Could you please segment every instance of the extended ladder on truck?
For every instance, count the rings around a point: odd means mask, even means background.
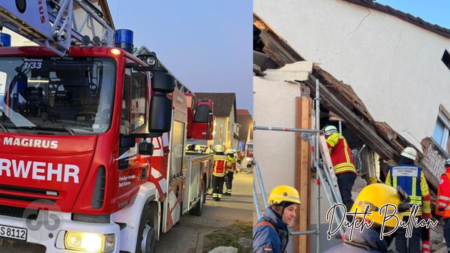
[[[105,18],[100,10],[87,0],[77,0],[29,1],[0,1],[0,28],[5,27],[40,45],[48,48],[60,56],[66,55],[72,43],[91,45],[113,45],[114,30]],[[77,24],[74,12],[76,8],[78,16],[83,18],[80,24]],[[89,24],[90,28],[85,28]]]
[[[254,130],[278,131],[287,132],[298,132],[302,133],[302,139],[310,142],[311,148],[311,155],[313,158],[313,165],[317,173],[318,186],[317,195],[318,193],[317,204],[318,209],[317,214],[317,225],[315,230],[309,231],[299,231],[291,232],[291,235],[302,235],[315,234],[317,237],[317,244],[316,248],[317,252],[320,252],[320,233],[319,229],[320,221],[320,185],[324,186],[323,187],[330,205],[331,207],[336,203],[342,204],[342,201],[339,189],[326,142],[324,137],[320,136],[319,123],[320,114],[319,105],[319,84],[317,80],[316,82],[315,115],[316,121],[315,123],[316,129],[302,129],[278,127],[267,127],[254,125]],[[255,165],[258,182],[265,208],[268,208],[266,193],[259,165],[259,164],[255,158]],[[254,201],[258,219],[262,217],[257,190],[254,180],[253,187],[253,191]],[[342,208],[337,208],[338,211],[336,212],[334,217],[336,224],[340,223],[342,219],[346,219],[343,215]],[[344,229],[342,225],[339,229],[342,239],[344,239]],[[319,160],[319,152],[321,153],[323,162],[321,164]]]

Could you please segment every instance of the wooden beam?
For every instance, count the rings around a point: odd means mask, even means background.
[[[295,185],[296,189],[299,189],[301,204],[297,211],[297,217],[295,225],[295,231],[306,231],[310,230],[310,205],[309,205],[311,197],[311,171],[310,167],[311,161],[311,155],[309,142],[305,141],[301,138],[301,133],[296,133],[295,168]],[[304,96],[296,98],[296,128],[305,129],[311,129],[311,99],[308,93],[308,97]],[[301,236],[295,236],[294,243],[294,253],[310,253],[310,235],[303,235]]]
[[[319,89],[320,89],[321,103],[323,105],[330,111],[332,111],[342,118],[346,120],[346,126],[356,134],[359,138],[376,152],[382,157],[387,160],[391,159],[397,155],[397,152],[384,140],[378,135],[371,124],[365,122],[356,116],[354,112],[350,110],[339,100],[322,84],[320,84]],[[316,78],[310,74],[310,78],[306,82],[312,93],[315,92],[315,82]]]

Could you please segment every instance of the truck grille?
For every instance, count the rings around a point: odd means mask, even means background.
[[[8,216],[12,217],[21,218],[26,218],[34,220],[36,220],[38,216],[39,212],[39,210],[29,209],[17,207],[6,206],[0,205],[0,215]],[[29,217],[24,217],[25,215]],[[4,251],[0,251],[1,252],[6,252]]]
[[[0,198],[14,200],[30,202],[39,201],[49,204],[55,204],[56,200],[60,199],[59,192],[42,189],[37,189],[22,187],[11,186],[5,185],[0,185]]]

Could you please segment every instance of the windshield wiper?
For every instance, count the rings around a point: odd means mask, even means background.
[[[8,133],[8,131],[1,122],[0,125],[0,126],[3,131],[3,132]]]
[[[40,126],[36,125],[38,126],[17,126],[13,128],[18,129],[35,130],[53,131],[64,131],[68,132],[72,135],[75,135],[75,132],[70,128],[66,126],[61,128],[53,127],[44,127]]]

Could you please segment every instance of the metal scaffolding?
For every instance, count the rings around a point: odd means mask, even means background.
[[[289,128],[265,126],[257,126],[255,123],[254,130],[274,131],[291,132],[298,132],[302,133],[302,139],[310,142],[311,147],[315,147],[311,149],[313,160],[313,166],[317,172],[316,179],[319,183],[317,185],[317,222],[315,230],[307,231],[296,231],[289,233],[292,235],[316,235],[317,237],[316,243],[317,243],[316,249],[318,253],[320,252],[320,198],[321,200],[320,191],[320,185],[323,185],[323,187],[330,205],[332,206],[336,203],[342,203],[339,192],[330,182],[332,182],[330,173],[326,168],[321,169],[319,149],[320,125],[320,106],[319,81],[316,79],[315,110],[315,129],[305,129]],[[260,168],[258,161],[255,158],[255,165],[258,182],[265,208],[268,208],[268,203]],[[257,193],[257,188],[254,180],[253,185],[253,193],[255,206],[259,220],[262,216],[259,200]],[[342,219],[347,219],[343,215],[343,211],[339,210],[334,217],[338,225]],[[342,236],[345,232],[342,225],[339,230]]]

